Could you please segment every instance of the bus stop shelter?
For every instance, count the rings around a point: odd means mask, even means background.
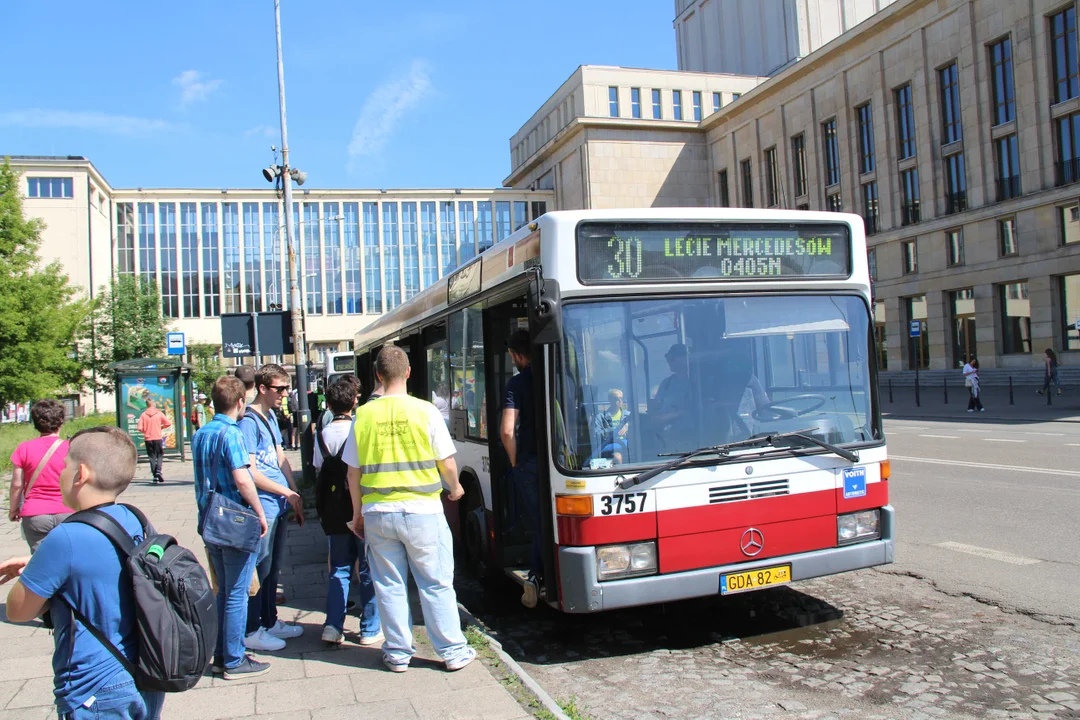
[[[129,435],[135,443],[140,459],[146,458],[145,442],[142,434],[137,429],[139,418],[146,408],[148,399],[154,399],[156,406],[172,421],[172,426],[163,432],[164,455],[186,459],[185,445],[193,431],[190,421],[190,410],[193,406],[193,392],[190,366],[177,359],[167,358],[139,358],[110,364],[109,368],[114,371],[117,425]]]

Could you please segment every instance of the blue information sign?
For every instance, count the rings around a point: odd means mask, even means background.
[[[909,333],[911,338],[920,337],[921,333],[921,322],[917,320],[912,320],[910,323]]]
[[[167,334],[167,351],[168,355],[184,355],[186,352],[185,335],[181,332],[171,332]]]

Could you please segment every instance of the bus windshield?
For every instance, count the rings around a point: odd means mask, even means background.
[[[600,471],[623,465],[643,465],[659,463],[667,453],[685,453],[701,447],[742,440],[766,433],[802,431],[834,444],[871,442],[881,437],[871,400],[869,311],[865,300],[855,295],[786,295],[781,296],[639,299],[568,304],[564,308],[564,337],[556,396],[555,448],[559,465],[568,470]]]

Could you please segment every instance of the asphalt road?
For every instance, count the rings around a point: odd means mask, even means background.
[[[962,415],[954,421],[886,420],[885,427],[892,467],[890,498],[898,513],[896,561],[888,570],[911,573],[931,581],[944,592],[961,593],[1045,620],[1080,625],[1080,467],[1080,424],[1063,422],[1021,423],[981,422],[978,415]]]

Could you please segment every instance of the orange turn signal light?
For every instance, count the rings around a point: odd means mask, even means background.
[[[888,480],[890,476],[891,470],[891,464],[889,460],[885,460],[881,463],[880,470],[880,474],[881,480]]]
[[[593,497],[590,495],[556,495],[555,502],[557,515],[572,516],[593,516]]]

